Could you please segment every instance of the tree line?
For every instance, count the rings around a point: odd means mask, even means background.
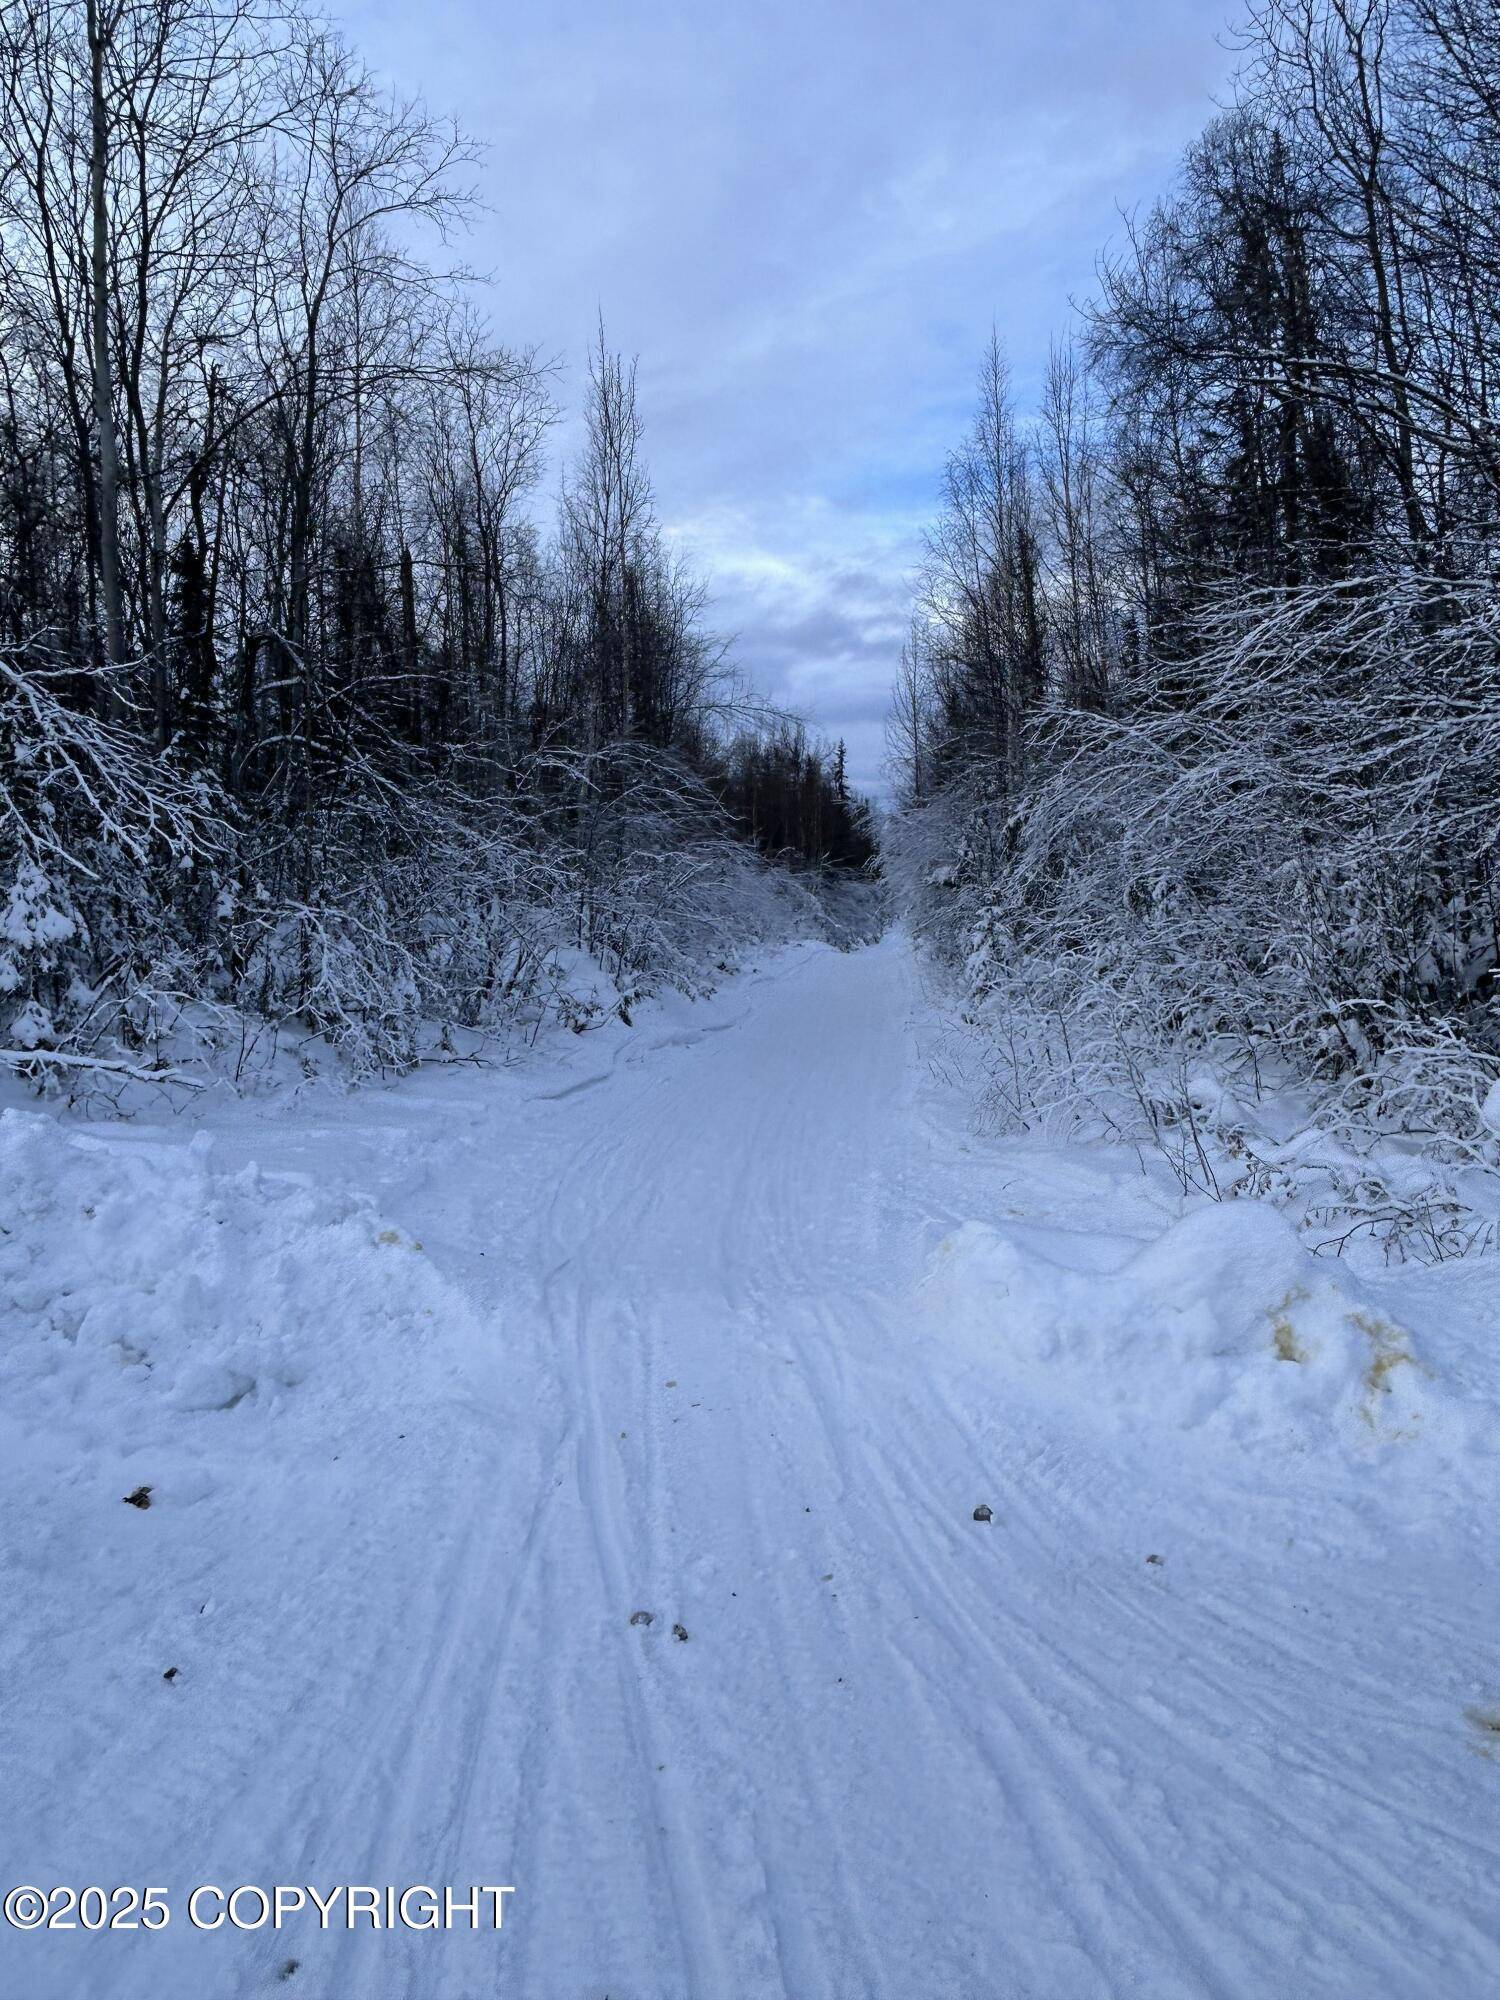
[[[966,967],[974,998],[1005,1028],[996,1094],[1021,1119],[1104,1116],[1121,1128],[1172,1133],[1189,1182],[1209,1184],[1198,1127],[1278,1083],[1310,1088],[1319,1116],[1345,1135],[1394,1130],[1463,1159],[1489,1158],[1494,1136],[1483,1103],[1500,1069],[1497,795],[1500,791],[1500,410],[1500,9],[1493,0],[1255,0],[1243,25],[1236,99],[1189,149],[1169,195],[1129,221],[1068,337],[1053,346],[1034,416],[1020,417],[998,343],[985,356],[972,429],[950,458],[892,704],[890,746],[901,806],[884,844],[906,908],[935,947]]]
[[[566,472],[551,533],[535,501],[555,412],[553,372],[535,350],[499,340],[453,247],[472,209],[475,150],[461,133],[381,85],[340,36],[289,0],[14,0],[0,19],[0,998],[11,996],[11,1054],[159,1039],[198,1000],[311,1019],[365,1061],[406,1060],[423,1011],[478,1021],[552,980],[559,938],[591,953],[620,980],[684,975],[738,928],[785,921],[788,890],[745,873],[756,847],[814,864],[857,858],[859,811],[822,755],[744,725],[698,581],[663,536],[643,447],[634,369],[599,332],[589,361],[583,449]]]

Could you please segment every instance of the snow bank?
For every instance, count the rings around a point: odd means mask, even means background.
[[[68,1129],[46,1114],[0,1112],[0,1312],[5,1419],[40,1432],[65,1432],[123,1466],[165,1439],[218,1443],[231,1413],[243,1430],[281,1416],[332,1442],[366,1422],[373,1397],[395,1409],[451,1371],[453,1337],[465,1313],[416,1245],[381,1225],[366,1198],[246,1167],[231,1173],[216,1166],[211,1135],[200,1133],[188,1144],[134,1141],[126,1127],[106,1134]],[[365,1363],[377,1345],[382,1353],[378,1378]],[[214,1417],[218,1427],[184,1421]]]
[[[1247,1201],[1204,1205],[1143,1248],[1116,1240],[1087,1245],[1063,1232],[966,1222],[937,1246],[922,1289],[922,1309],[936,1335],[984,1354],[1012,1391],[1065,1399],[1073,1412],[1107,1428],[1202,1431],[1219,1444],[1367,1457],[1406,1448],[1476,1474],[1493,1472],[1500,1447],[1500,1357],[1492,1331],[1466,1322],[1456,1289],[1428,1271],[1369,1280],[1305,1251],[1289,1223],[1268,1204]]]

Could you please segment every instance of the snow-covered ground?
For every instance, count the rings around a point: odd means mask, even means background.
[[[1191,1207],[1131,1154],[974,1136],[962,1037],[931,1004],[901,939],[852,953],[798,946],[699,1005],[664,1003],[509,1069],[430,1071],[389,1090],[197,1110],[191,1123],[83,1125],[19,1107],[0,1121],[1,1883],[162,1885],[174,1915],[159,1932],[0,1932],[0,1994],[20,2000],[207,2000],[273,1992],[356,2000],[1022,1999],[1448,2000],[1500,1991],[1500,1628],[1494,1524],[1500,1491],[1500,1280],[1493,1259],[1389,1274],[1310,1257],[1272,1211],[1249,1202]],[[515,1885],[496,1931],[193,1930],[185,1899],[194,1885]]]

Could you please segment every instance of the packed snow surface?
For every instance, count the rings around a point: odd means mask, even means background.
[[[273,1992],[354,2000],[756,2000],[1432,1999],[1500,1992],[1500,1663],[1494,1525],[1500,1490],[1500,1289],[1493,1260],[1394,1272],[1311,1255],[1276,1213],[1250,1202],[1191,1205],[1134,1153],[985,1138],[970,1129],[966,1045],[929,1002],[904,942],[850,953],[800,946],[699,1004],[666,1003],[500,1070],[456,1066],[383,1090],[88,1126],[14,1102],[0,1121],[1,1883],[163,1885],[174,1915],[165,1931],[0,1931],[0,1994],[20,2000],[205,2000]],[[185,1901],[195,1884],[515,1885],[499,1931],[193,1930]]]

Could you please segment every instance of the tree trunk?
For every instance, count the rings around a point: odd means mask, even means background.
[[[104,32],[99,13],[100,0],[87,0],[87,30],[90,58],[91,121],[91,280],[93,385],[99,467],[99,568],[105,620],[106,653],[109,666],[119,668],[125,659],[125,634],[119,567],[118,526],[118,448],[115,434],[109,320],[108,226],[106,178],[108,134],[104,87]],[[118,686],[111,687],[109,710],[116,720],[123,712],[123,702]]]

